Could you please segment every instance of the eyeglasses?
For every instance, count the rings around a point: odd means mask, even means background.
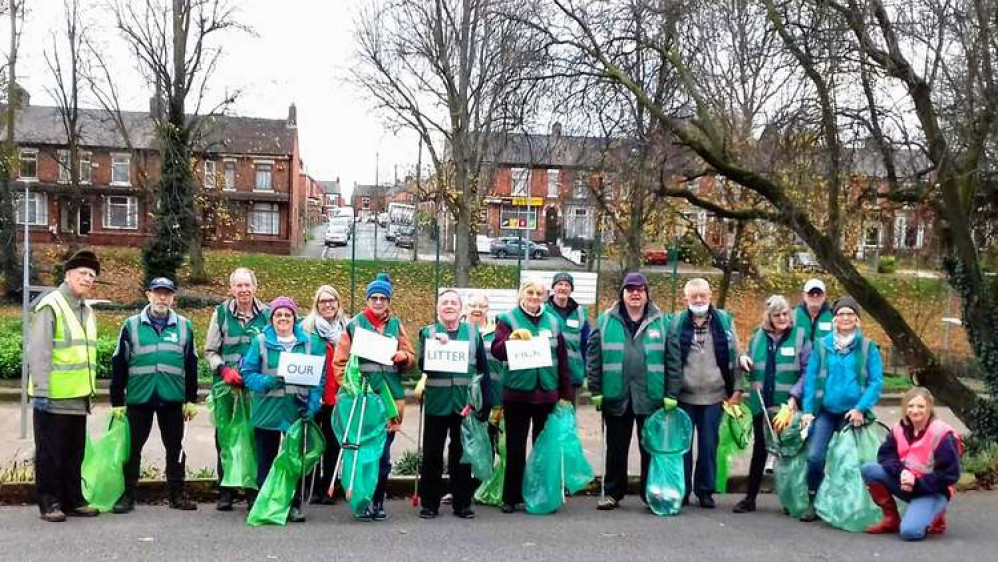
[[[272,314],[272,318],[277,319],[292,319],[296,316],[292,313],[278,312]]]
[[[634,286],[630,287],[625,287],[625,291],[633,293],[642,293],[646,292],[646,288],[643,286]]]
[[[321,305],[329,305],[334,304],[338,302],[338,299],[332,298],[328,298],[330,299],[322,299],[318,300],[318,304]]]
[[[844,311],[836,314],[836,317],[854,317],[858,315],[854,312],[848,312]]]
[[[378,302],[388,302],[389,298],[385,296],[377,295],[375,295],[367,298],[369,301]]]

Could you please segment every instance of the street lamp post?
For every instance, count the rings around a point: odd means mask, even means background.
[[[29,272],[30,262],[30,246],[28,212],[29,182],[24,182],[23,218],[24,232],[22,275],[22,332],[21,399],[21,416],[20,439],[27,439],[27,403],[28,369],[27,359],[28,345],[28,332],[30,289],[30,276]]]

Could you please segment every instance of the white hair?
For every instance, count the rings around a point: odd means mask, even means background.
[[[258,287],[258,281],[252,269],[245,267],[239,267],[233,270],[229,277],[229,283],[230,287],[235,284],[236,279],[242,276],[248,277],[254,287]]]
[[[684,294],[689,295],[691,291],[698,290],[705,290],[710,291],[710,286],[707,280],[703,278],[697,278],[690,279],[685,285],[684,288]]]

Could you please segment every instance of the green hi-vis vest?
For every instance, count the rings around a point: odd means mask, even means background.
[[[731,314],[725,310],[714,308],[715,313],[714,317],[720,322],[722,330],[725,334],[727,342],[727,361],[732,380],[734,380],[738,366],[737,355],[737,342],[732,331],[733,318]],[[670,334],[679,340],[681,336],[681,327],[692,313],[688,309],[673,316],[670,327]],[[683,365],[679,365],[679,371],[682,372]]]
[[[603,312],[599,318],[602,371],[601,391],[605,400],[620,400],[624,394],[624,384],[623,369],[626,341],[631,337],[620,318],[616,315]],[[656,402],[660,402],[666,397],[665,344],[667,324],[667,317],[660,314],[655,317],[646,320],[634,335],[641,338],[641,345],[644,351],[645,375],[645,384],[648,398]]]
[[[492,355],[491,346],[495,336],[495,332],[493,331],[482,336],[488,364],[490,381],[489,391],[490,397],[489,403],[494,406],[498,406],[502,404],[502,389],[506,368],[505,363],[497,359]]]
[[[823,338],[832,331],[832,324],[833,316],[830,309],[824,308],[813,322],[810,316],[805,305],[799,305],[794,309],[795,313],[794,326],[803,329],[806,341],[815,342]]]
[[[285,431],[300,415],[300,402],[296,388],[306,392],[305,401],[307,402],[307,387],[294,387],[290,389],[283,384],[265,393],[252,393],[251,412],[251,423],[255,428]],[[262,333],[255,337],[253,344],[257,345],[260,359],[260,374],[276,377],[281,350],[271,349],[266,342],[266,335]],[[310,336],[308,343],[298,341],[289,353],[297,353],[319,355],[325,355],[325,344],[315,336]]]
[[[773,401],[773,405],[782,405],[788,401],[791,389],[798,381],[801,375],[800,352],[806,342],[806,331],[801,327],[794,327],[789,335],[776,350],[775,361],[775,375]],[[756,329],[749,343],[748,353],[753,362],[752,370],[746,378],[746,390],[750,395],[749,406],[753,414],[762,413],[762,406],[759,401],[758,393],[751,388],[753,382],[764,383],[766,377],[767,355],[769,335],[763,329]]]
[[[815,391],[813,408],[815,413],[821,410],[824,394],[824,389],[828,374],[827,348],[822,341],[815,344],[819,362],[818,374]],[[854,364],[856,371],[856,379],[862,393],[866,388],[867,374],[867,362],[872,342],[857,331],[856,338],[859,338],[859,353]]]
[[[508,361],[506,365],[507,372],[504,378],[504,387],[519,391],[535,391],[538,387],[546,391],[552,391],[558,389],[558,366],[557,347],[558,323],[553,314],[549,312],[542,313],[536,326],[518,306],[511,311],[501,315],[500,319],[509,325],[513,330],[524,329],[530,332],[533,337],[540,337],[543,331],[548,338],[552,362],[550,367],[515,370],[509,369]]]
[[[477,345],[478,337],[477,330],[469,325],[462,322],[459,326],[455,341],[467,342],[469,347],[468,364],[466,373],[459,373],[424,371],[427,376],[425,392],[425,406],[427,415],[443,416],[461,412],[468,403],[469,387],[473,378],[477,373]],[[434,338],[439,333],[447,333],[446,328],[439,324],[423,327],[421,340],[427,341]]]
[[[270,322],[269,310],[265,308],[244,325],[231,313],[227,301],[216,307],[216,316],[222,339],[219,352],[226,366],[237,367],[239,363],[246,353],[255,336],[263,332]],[[215,377],[220,378],[216,373]]]
[[[561,333],[565,342],[568,361],[568,368],[573,385],[581,385],[585,378],[585,359],[581,344],[582,328],[587,319],[587,309],[580,304],[574,312],[565,318],[553,310],[551,314],[557,319]]]
[[[390,392],[395,399],[402,399],[404,395],[404,389],[401,383],[401,378],[394,365],[384,365],[359,357],[358,362],[360,371],[368,380],[372,392],[379,393],[383,385],[387,384]],[[354,333],[357,327],[378,333],[363,313],[359,313],[347,325],[346,330],[352,342],[354,338]],[[401,331],[401,324],[399,319],[393,315],[389,319],[381,335],[387,337],[398,339]]]
[[[62,293],[57,290],[46,294],[37,304],[34,310],[37,314],[44,307],[51,307],[55,318],[54,326],[52,359],[48,391],[44,396],[36,393],[30,375],[29,380],[28,393],[32,396],[44,397],[54,400],[82,398],[92,396],[96,385],[96,373],[97,333],[95,317],[93,311],[88,305],[83,305],[87,313],[86,326],[82,325]]]
[[[163,402],[184,402],[185,393],[184,351],[192,332],[190,320],[171,311],[176,322],[168,322],[161,332],[157,332],[152,324],[142,319],[143,314],[133,315],[126,320],[130,338],[130,353],[128,359],[128,379],[126,387],[126,404],[130,405],[147,403],[154,394]]]

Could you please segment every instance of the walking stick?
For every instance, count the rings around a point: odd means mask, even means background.
[[[605,498],[605,477],[606,479],[608,457],[606,436],[605,419],[601,413],[601,447],[603,459],[603,469],[601,477],[600,496],[601,503]]]
[[[422,443],[424,414],[424,407],[422,399],[419,404],[419,417],[418,424],[417,447],[417,455],[422,463]],[[419,507],[420,503],[419,492],[419,484],[421,471],[417,469],[413,495],[411,499],[411,505],[414,507]]]

